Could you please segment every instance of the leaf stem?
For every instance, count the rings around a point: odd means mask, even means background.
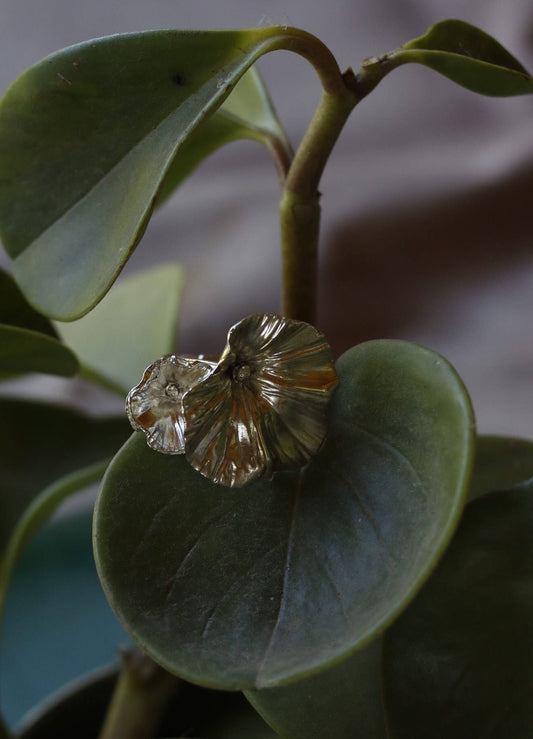
[[[268,50],[276,48],[292,51],[302,56],[314,66],[323,88],[323,94],[316,112],[286,173],[286,179],[283,185],[280,212],[282,256],[282,313],[286,316],[312,323],[316,322],[316,293],[319,228],[320,224],[319,181],[330,154],[347,119],[353,109],[379,82],[394,67],[387,55],[366,60],[357,77],[350,68],[343,74],[330,50],[316,37],[297,28],[285,28]],[[280,29],[272,29],[273,37]]]
[[[98,739],[150,739],[154,736],[168,702],[179,686],[179,679],[167,672],[138,649],[132,649],[122,652],[122,669],[100,734]]]
[[[276,48],[294,52],[306,59],[315,69],[325,92],[341,97],[345,94],[345,86],[342,74],[335,58],[329,49],[321,40],[309,33],[297,28],[284,28],[274,27],[270,30],[275,39],[273,44],[269,45],[270,52]]]
[[[316,293],[319,227],[320,223],[320,210],[318,185],[329,156],[349,115],[359,100],[353,74],[350,70],[343,75],[338,73],[339,84],[335,86],[335,92],[325,89],[316,112],[297,150],[287,175],[280,204],[280,217],[282,256],[282,312],[286,317],[316,323]]]

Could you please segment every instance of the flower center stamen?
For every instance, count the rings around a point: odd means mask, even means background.
[[[178,400],[180,396],[180,390],[179,386],[175,383],[170,383],[166,384],[165,391],[166,396],[174,400]]]
[[[239,382],[243,382],[249,379],[251,375],[251,369],[249,365],[245,364],[234,367],[232,375],[234,380]]]

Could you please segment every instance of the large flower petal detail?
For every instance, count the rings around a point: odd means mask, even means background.
[[[169,454],[184,454],[184,441],[185,425],[183,411],[183,396],[194,384],[206,378],[217,365],[211,362],[181,357],[171,354],[159,359],[147,368],[140,383],[129,392],[126,401],[126,410],[133,429],[142,431],[146,434],[148,445],[157,451]]]
[[[338,382],[329,346],[323,334],[309,324],[272,314],[257,314],[244,319],[230,329],[225,349],[215,371],[185,394],[183,402],[185,417],[185,453],[192,466],[211,480],[229,486],[241,487],[267,472],[299,467],[307,463],[320,447],[326,434],[328,401]]]

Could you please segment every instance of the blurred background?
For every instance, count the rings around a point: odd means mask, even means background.
[[[353,113],[330,160],[323,181],[319,327],[326,332],[336,355],[359,341],[387,336],[422,343],[446,356],[458,370],[471,393],[481,432],[533,436],[533,98],[490,99],[472,94],[427,69],[411,65],[391,73]],[[533,6],[530,0],[315,0],[121,0],[0,0],[0,93],[29,66],[57,49],[91,38],[122,32],[167,28],[233,28],[280,24],[294,25],[314,33],[330,47],[341,67],[358,69],[364,57],[382,54],[421,34],[436,20],[457,17],[479,26],[498,39],[533,71]],[[279,310],[278,182],[266,150],[254,142],[235,142],[206,161],[152,219],[145,236],[123,273],[132,274],[158,262],[179,261],[188,271],[177,345],[182,353],[220,353],[228,327],[249,313]],[[7,718],[14,722],[33,703],[65,680],[111,657],[121,633],[103,599],[90,558],[90,515],[82,521],[83,535],[61,535],[54,522],[23,559],[8,607],[2,641],[4,670],[0,681]],[[281,52],[262,58],[259,67],[294,146],[298,144],[319,100],[320,88],[312,67],[295,55]],[[34,396],[73,399],[92,410],[121,411],[122,403],[79,382],[39,377],[24,384]],[[55,574],[48,586],[43,569],[48,555],[72,567],[59,591]],[[39,651],[46,641],[45,629],[51,630],[47,641],[63,644],[63,672],[50,673],[49,653]],[[67,609],[82,602],[85,619],[82,625],[63,610],[58,617],[58,597]],[[79,567],[91,570],[86,592],[79,595]],[[85,650],[83,660],[68,650],[79,636]],[[40,628],[35,629],[35,593],[41,602]],[[29,654],[35,667],[28,672],[24,658]],[[2,252],[0,264],[10,264]],[[16,393],[21,383],[8,385]],[[39,590],[35,590],[37,563]]]
[[[329,162],[322,183],[322,225],[319,326],[326,332],[336,354],[362,340],[392,336],[422,343],[444,355],[457,367],[472,395],[481,431],[530,436],[533,426],[533,344],[530,339],[533,310],[533,268],[531,202],[533,179],[533,98],[492,99],[472,94],[425,68],[409,64],[390,74],[353,113]],[[157,28],[230,28],[289,23],[316,34],[330,47],[342,68],[357,68],[365,57],[379,55],[424,32],[434,21],[455,16],[481,27],[507,46],[529,69],[533,68],[533,7],[528,0],[375,0],[331,0],[311,3],[300,0],[152,0],[73,2],[69,0],[0,0],[0,93],[28,66],[59,48],[101,35]],[[178,260],[187,269],[187,284],[180,321],[179,350],[185,353],[219,353],[228,327],[249,313],[279,310],[278,185],[267,151],[254,142],[233,143],[207,160],[154,217],[125,274],[160,261]],[[320,96],[319,84],[311,67],[296,55],[280,52],[263,57],[259,66],[294,147],[305,130]],[[38,393],[55,393],[57,381],[39,382]],[[86,396],[86,389],[71,384],[58,392]]]

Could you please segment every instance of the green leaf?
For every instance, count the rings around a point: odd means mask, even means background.
[[[238,31],[155,31],[114,36],[83,43],[56,53],[29,69],[12,84],[0,104],[0,231],[6,249],[13,258],[14,276],[31,303],[48,316],[70,320],[86,313],[106,293],[144,231],[161,184],[181,145],[223,103],[239,79],[263,52],[283,47],[299,31],[277,28],[264,28]]]
[[[283,687],[245,693],[247,698],[268,723],[282,736],[294,739],[307,739],[320,736],[335,739],[387,739],[387,733],[381,683],[381,642],[379,638],[339,664],[310,678]]]
[[[412,62],[427,66],[472,91],[489,96],[509,96],[533,93],[533,79],[527,70],[496,40],[476,27],[462,21],[453,19],[440,22],[432,26],[424,35],[405,44],[376,62],[391,68]]]
[[[75,322],[56,324],[62,338],[75,352],[82,364],[85,375],[124,394],[141,380],[145,368],[158,358],[173,351],[175,343],[179,303],[183,282],[183,273],[178,265],[166,264],[121,280],[102,302],[87,315]]]
[[[57,339],[57,334],[51,322],[32,308],[26,300],[15,281],[7,272],[0,268],[0,324],[16,326],[20,328],[30,329],[52,337]]]
[[[76,490],[87,477],[94,479],[91,469],[83,469],[110,456],[127,436],[129,425],[125,419],[93,419],[71,410],[49,404],[0,397],[0,599],[4,596],[12,566],[31,532],[67,493]],[[53,486],[38,499],[42,491],[50,485]]]
[[[533,442],[509,437],[487,436],[482,436],[477,439],[475,462],[469,494],[470,500],[490,492],[509,489],[533,477]]]
[[[40,528],[60,504],[64,500],[71,495],[99,481],[102,477],[110,459],[104,459],[60,478],[37,495],[22,513],[14,526],[4,547],[0,561],[0,614],[2,610],[6,593],[14,568],[27,545]]]
[[[96,574],[91,544],[91,501],[87,499],[84,504],[78,499],[44,525],[29,542],[18,563],[10,583],[4,611],[0,644],[0,693],[2,705],[8,724],[17,727],[23,716],[33,721],[55,701],[54,693],[79,676],[116,660],[118,644],[128,644],[127,637],[109,608]],[[82,724],[78,715],[77,730],[72,726],[73,736],[94,739],[98,734],[98,724],[93,724],[92,734],[88,726],[94,718],[92,713]],[[57,726],[57,734],[48,724],[48,734],[44,729],[40,735],[47,738],[67,736]],[[42,665],[44,669],[36,669],[34,665]]]
[[[334,396],[328,438],[320,453],[302,472],[282,473],[238,490],[212,484],[190,467],[183,456],[162,455],[149,449],[140,433],[133,435],[111,463],[103,482],[95,512],[94,545],[100,577],[111,605],[133,638],[161,665],[193,682],[229,689],[270,688],[315,673],[344,658],[368,642],[398,614],[427,577],[450,538],[460,513],[470,473],[473,423],[468,396],[454,371],[443,359],[428,350],[403,342],[379,341],[361,345],[347,352],[337,363],[340,384]]]
[[[39,372],[70,377],[78,371],[78,360],[72,352],[57,340],[57,335],[51,323],[28,304],[16,283],[10,275],[0,268],[0,379],[24,372]]]
[[[213,115],[202,123],[180,148],[163,182],[157,198],[157,206],[166,200],[189,174],[208,156],[218,148],[235,140],[245,138],[252,139],[264,144],[273,154],[276,162],[287,163],[292,155],[291,146],[275,112],[267,91],[257,69],[253,66],[245,73],[224,103]]]
[[[531,694],[533,690],[533,549],[531,545],[531,533],[533,529],[533,484],[527,483],[513,490],[494,493],[479,498],[468,505],[459,529],[440,565],[415,601],[386,634],[384,668],[386,701],[392,734],[395,739],[426,739],[488,737],[492,739],[510,739],[533,736],[533,714],[531,710]]]
[[[70,377],[75,374],[78,368],[78,360],[71,350],[56,339],[48,335],[31,330],[14,326],[0,324],[0,372],[8,375],[29,372],[36,372]]]

